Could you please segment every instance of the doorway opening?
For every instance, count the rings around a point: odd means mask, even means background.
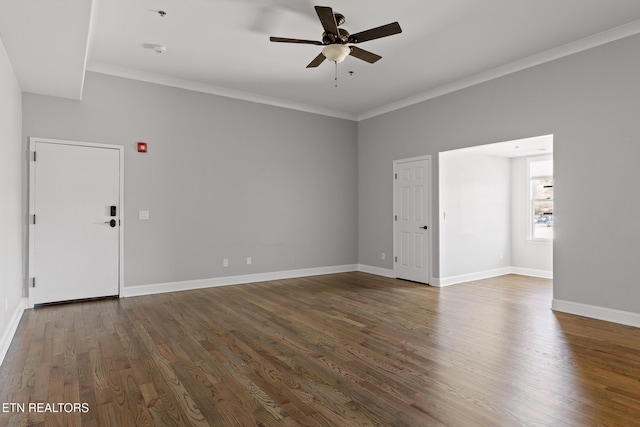
[[[536,137],[484,145],[439,153],[439,220],[440,286],[444,286],[512,273],[552,279],[553,272],[553,134]]]

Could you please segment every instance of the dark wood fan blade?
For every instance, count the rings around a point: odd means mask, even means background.
[[[317,57],[308,64],[306,68],[311,68],[318,67],[326,58],[321,52]]]
[[[318,45],[323,46],[324,44],[322,42],[316,41],[297,39],[288,38],[276,37],[270,37],[270,41],[273,42],[292,43],[303,44],[307,44]]]
[[[357,33],[349,35],[349,42],[354,43],[359,43],[392,35],[397,34],[402,32],[402,31],[398,22],[394,22],[389,24],[367,30]]]
[[[350,55],[365,61],[369,63],[374,63],[381,59],[382,57],[374,53],[365,50],[355,46],[351,46]]]
[[[315,9],[325,32],[335,35],[339,34],[338,28],[333,11],[331,7],[315,6]]]

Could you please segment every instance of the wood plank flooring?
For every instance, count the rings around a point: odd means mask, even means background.
[[[508,426],[640,426],[640,329],[550,311],[551,281],[512,275],[442,288],[437,288],[360,273],[338,274],[130,298],[50,306],[26,311],[0,371],[0,426]]]

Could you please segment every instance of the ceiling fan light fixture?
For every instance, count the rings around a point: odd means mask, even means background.
[[[322,54],[329,60],[333,62],[339,63],[343,61],[350,53],[350,49],[348,46],[337,44],[331,44],[326,46],[322,50]]]

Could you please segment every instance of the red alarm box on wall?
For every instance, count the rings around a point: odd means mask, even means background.
[[[146,142],[138,142],[137,145],[137,151],[140,153],[147,153],[148,149],[148,146]]]

